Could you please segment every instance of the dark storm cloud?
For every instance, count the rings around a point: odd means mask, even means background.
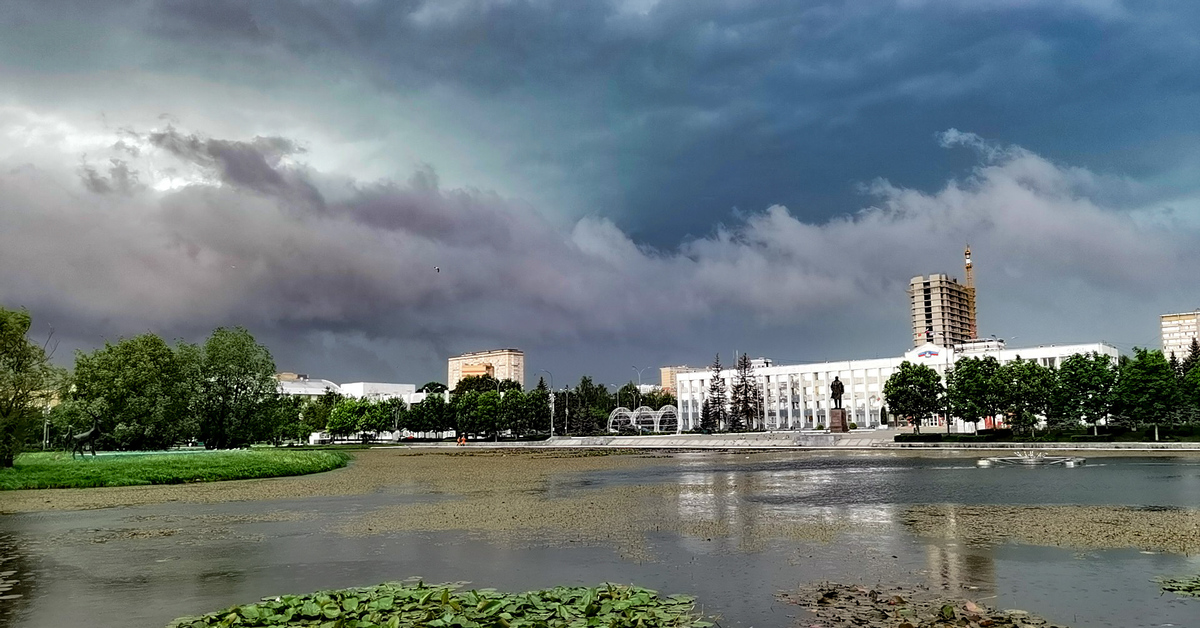
[[[103,175],[92,165],[81,165],[79,172],[80,178],[85,188],[94,193],[100,194],[117,193],[129,195],[138,190],[142,187],[138,179],[139,173],[129,167],[127,163],[120,159],[112,158],[109,165],[107,177]]]
[[[257,3],[228,13],[206,2],[173,2],[164,17],[181,32],[195,24],[197,37],[247,37],[249,23],[256,26],[246,44],[311,60],[334,58],[333,65],[371,76],[384,92],[413,93],[449,87],[479,108],[527,107],[531,115],[512,130],[513,167],[532,176],[551,163],[589,211],[601,206],[650,241],[672,245],[680,232],[704,233],[731,208],[785,203],[816,218],[837,214],[853,202],[857,184],[886,172],[895,180],[928,188],[945,179],[965,161],[928,143],[930,134],[952,126],[975,129],[1093,169],[1159,178],[1158,197],[1196,189],[1191,169],[1200,159],[1189,137],[1200,135],[1196,73],[1200,51],[1193,34],[1200,26],[1200,6],[1150,3],[1135,7],[1116,1],[974,3],[949,1],[699,2],[440,2]]]
[[[322,205],[324,201],[318,191],[298,171],[280,164],[283,158],[305,152],[302,148],[290,140],[279,137],[256,137],[249,141],[233,141],[199,137],[195,135],[183,135],[170,126],[164,130],[150,133],[147,137],[150,143],[180,158],[209,170],[223,182],[239,188],[302,199],[313,205]]]
[[[565,230],[527,206],[484,191],[442,189],[433,171],[422,169],[405,184],[383,181],[338,185],[318,212],[290,187],[315,188],[320,172],[292,169],[272,185],[241,185],[239,177],[217,177],[163,192],[143,189],[129,196],[95,194],[63,183],[61,174],[35,167],[0,174],[0,193],[8,204],[0,219],[0,265],[24,271],[0,276],[5,305],[24,305],[49,314],[57,329],[69,326],[110,337],[152,329],[167,336],[188,336],[219,325],[246,324],[285,346],[291,356],[302,338],[350,338],[354,347],[403,345],[408,353],[435,356],[468,349],[481,342],[555,351],[565,346],[596,349],[619,342],[709,354],[714,342],[744,342],[759,330],[807,326],[868,329],[880,320],[879,309],[896,311],[894,335],[903,336],[903,291],[911,274],[945,264],[944,244],[970,241],[979,259],[988,259],[987,296],[1017,304],[1074,290],[1079,307],[1088,308],[1094,296],[1113,293],[1148,302],[1164,291],[1200,289],[1192,269],[1200,262],[1200,228],[1167,216],[1103,206],[1088,197],[1088,190],[1104,189],[1106,177],[1055,164],[1019,147],[991,144],[972,134],[951,130],[938,137],[945,146],[968,146],[981,160],[970,177],[927,193],[877,180],[868,190],[876,203],[848,217],[820,223],[802,220],[781,205],[746,213],[709,237],[687,240],[677,252],[647,248],[603,218],[584,218]],[[215,163],[233,147],[263,155],[291,154],[296,144],[286,139],[223,140],[172,131],[149,132],[146,164],[169,157],[206,175],[229,174]],[[736,331],[720,341],[698,333],[716,320],[739,321]],[[1059,303],[1071,321],[1087,320],[1090,311]]]

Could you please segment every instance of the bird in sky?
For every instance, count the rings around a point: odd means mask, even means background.
[[[441,273],[440,272],[440,267],[435,266],[435,272]]]

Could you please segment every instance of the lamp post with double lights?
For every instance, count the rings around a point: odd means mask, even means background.
[[[941,346],[944,354],[943,382],[945,391],[943,400],[944,404],[944,414],[946,421],[947,434],[951,434],[951,429],[952,419],[950,414],[949,399],[949,377],[950,373],[949,358],[950,341],[943,332],[926,331],[927,339],[932,343],[935,336],[940,336],[943,343]]]
[[[641,369],[635,366],[630,367],[637,372],[638,376],[638,384],[636,401],[636,405],[640,406],[640,398],[642,382],[642,372],[647,369],[651,368],[650,366],[644,367]]]

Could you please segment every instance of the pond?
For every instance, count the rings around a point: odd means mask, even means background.
[[[720,615],[722,627],[789,628],[802,611],[777,600],[777,594],[811,581],[924,584],[1002,608],[1023,608],[1070,626],[1189,626],[1200,616],[1200,601],[1160,594],[1153,578],[1200,573],[1200,559],[1172,551],[1143,551],[1130,547],[1056,547],[1005,540],[989,544],[951,524],[931,533],[913,528],[911,507],[946,503],[941,521],[965,521],[971,507],[1017,505],[1058,507],[1120,505],[1146,515],[1200,507],[1200,458],[1092,458],[1081,468],[976,468],[972,457],[919,457],[908,453],[825,455],[798,452],[759,454],[686,453],[654,458],[617,456],[584,461],[509,457],[396,456],[372,451],[350,469],[326,474],[331,478],[371,478],[369,490],[354,494],[234,501],[193,502],[187,489],[163,498],[177,501],[101,509],[29,512],[0,517],[0,569],[0,588],[0,626],[161,626],[177,616],[200,613],[268,595],[372,584],[414,576],[514,591],[554,586],[621,582],[696,596],[706,612]]]

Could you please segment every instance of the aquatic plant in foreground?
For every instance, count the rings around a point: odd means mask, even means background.
[[[563,587],[517,594],[502,593],[491,589],[459,591],[461,584],[429,584],[410,580],[368,587],[319,592],[303,596],[289,595],[264,598],[260,603],[237,606],[201,616],[180,618],[169,624],[168,628],[203,628],[233,626],[318,626],[322,628],[389,628],[412,627],[445,628],[583,628],[590,627],[623,628],[710,628],[714,624],[704,621],[694,610],[693,598],[680,595],[661,597],[654,591],[633,586],[606,584],[596,587]]]
[[[1192,597],[1200,597],[1200,575],[1181,578],[1168,578],[1162,577],[1155,579],[1162,591],[1174,593],[1178,595]]]

